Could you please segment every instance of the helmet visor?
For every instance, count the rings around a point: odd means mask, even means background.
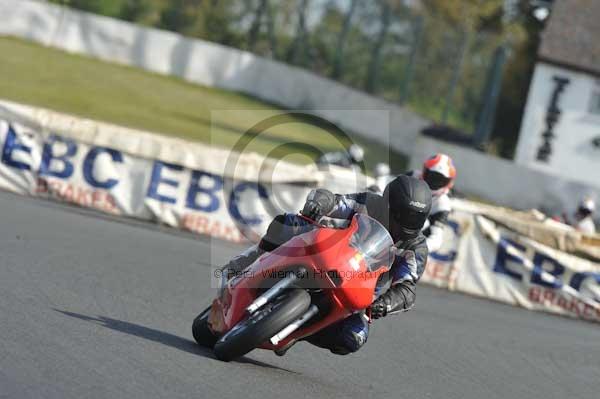
[[[407,230],[413,230],[417,231],[421,230],[424,224],[427,215],[423,213],[412,210],[406,209],[402,209],[392,213],[392,217],[396,224]]]
[[[448,186],[451,181],[451,179],[438,172],[431,171],[426,169],[423,174],[423,179],[429,186],[431,190],[438,190],[447,186]]]

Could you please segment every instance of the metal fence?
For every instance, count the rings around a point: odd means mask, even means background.
[[[500,37],[492,34],[469,31],[423,11],[418,2],[409,0],[209,0],[110,0],[103,2],[92,0],[48,0],[71,6],[218,42],[301,67],[393,102],[403,104],[437,123],[450,126],[474,138],[475,143],[484,143],[492,128],[495,108],[501,82],[502,71],[508,52]]]
[[[401,1],[399,7],[392,7],[395,2],[346,0],[331,1],[299,0],[295,2],[296,9],[289,15],[283,15],[284,6],[291,3],[285,0],[254,0],[254,14],[245,17],[252,20],[248,43],[242,43],[240,47],[286,62],[309,69],[316,73],[384,98],[389,101],[406,105],[437,123],[451,126],[468,135],[473,135],[477,142],[485,141],[492,128],[495,107],[501,82],[502,71],[508,52],[500,37],[492,34],[469,32],[423,13]]]

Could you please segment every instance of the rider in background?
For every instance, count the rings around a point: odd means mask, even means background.
[[[427,245],[430,252],[435,252],[440,249],[443,243],[443,228],[448,222],[448,216],[452,210],[451,201],[449,195],[450,191],[454,184],[457,172],[452,160],[448,155],[439,153],[427,159],[424,163],[421,171],[417,170],[407,173],[408,175],[424,180],[428,185],[432,192],[432,207],[430,215],[424,227],[424,233],[427,238]]]
[[[389,182],[393,180],[395,176],[391,175],[390,167],[387,163],[381,162],[376,164],[373,170],[373,177],[375,178],[375,182],[373,185],[369,186],[368,190],[375,193],[382,193]]]
[[[356,144],[352,144],[346,151],[330,152],[324,154],[316,160],[317,165],[335,165],[343,167],[355,169],[359,169],[359,165],[363,162],[364,156],[364,149],[360,146]]]
[[[585,234],[595,234],[596,230],[593,218],[595,210],[595,203],[592,198],[588,197],[584,197],[580,202],[576,211],[574,215],[574,220],[570,224],[577,230]]]

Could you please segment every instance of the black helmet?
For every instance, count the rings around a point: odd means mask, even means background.
[[[387,185],[383,195],[389,205],[390,217],[390,226],[395,240],[402,239],[410,239],[415,237],[421,230],[430,212],[432,203],[431,191],[426,182],[416,178],[404,175],[400,175]]]

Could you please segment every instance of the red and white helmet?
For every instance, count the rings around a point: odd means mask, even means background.
[[[428,184],[434,196],[446,193],[451,189],[454,184],[454,181],[456,177],[456,169],[451,158],[447,154],[436,154],[425,161],[423,166],[422,177],[424,181]]]

